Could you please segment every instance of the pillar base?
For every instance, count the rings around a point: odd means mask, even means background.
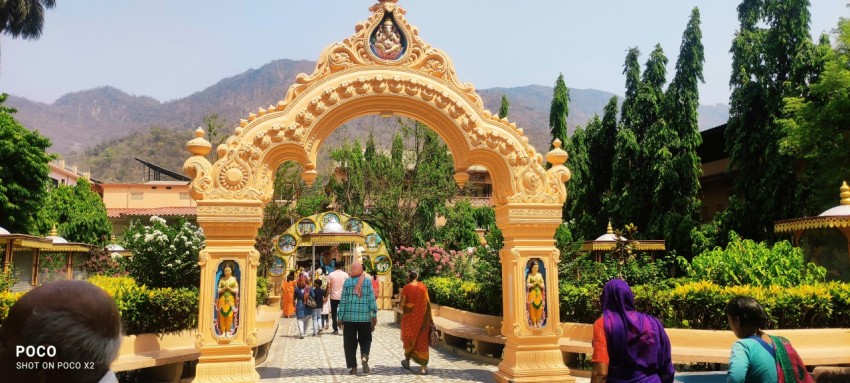
[[[249,383],[259,383],[260,377],[256,370],[254,357],[249,360],[222,362],[208,362],[200,361],[196,368],[196,374],[193,383],[214,383],[218,382]]]
[[[493,374],[496,382],[505,383],[533,382],[538,383],[546,382],[556,383],[574,383],[576,378],[570,375],[570,370],[563,362],[561,350],[532,350],[520,351],[508,345],[505,350],[502,363],[499,364],[499,370]]]

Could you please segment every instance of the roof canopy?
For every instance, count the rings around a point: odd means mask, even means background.
[[[814,217],[807,217],[776,221],[774,228],[775,233],[781,233],[801,231],[812,229],[827,228],[850,228],[850,188],[845,180],[840,188],[840,204],[823,212],[819,215]]]
[[[602,235],[595,240],[591,241],[586,241],[582,244],[581,249],[583,251],[613,251],[616,247],[618,241],[625,242],[629,240],[622,236],[615,234],[609,221],[606,234]],[[645,251],[666,250],[664,240],[640,240],[633,244],[633,249],[639,251]]]

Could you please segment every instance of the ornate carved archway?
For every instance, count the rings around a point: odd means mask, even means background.
[[[526,305],[526,266],[532,259],[546,270],[557,270],[559,255],[552,238],[559,223],[570,171],[563,165],[568,156],[559,145],[546,156],[552,167],[544,171],[543,157],[534,150],[521,128],[486,111],[472,84],[459,82],[449,56],[419,39],[417,28],[408,24],[396,0],[382,0],[371,7],[372,17],[356,26],[353,36],[332,45],[323,52],[312,75],[300,74],[282,101],[249,115],[217,150],[219,160],[212,164],[204,157],[212,149],[199,130],[186,147],[194,155],[185,162],[184,171],[194,178],[189,191],[198,204],[198,221],[205,231],[208,246],[199,254],[202,271],[199,328],[196,344],[201,353],[195,382],[258,382],[250,347],[255,346],[254,300],[259,253],[253,248],[255,235],[263,220],[263,208],[273,195],[273,173],[286,159],[300,162],[305,170],[301,177],[310,185],[317,178],[316,161],[321,142],[345,121],[364,115],[391,113],[415,118],[430,127],[446,141],[455,161],[455,179],[461,186],[468,180],[467,167],[482,164],[493,175],[496,217],[505,239],[500,256],[502,262],[504,319],[501,333],[506,337],[506,346],[496,379],[500,381],[572,381],[557,344],[562,331],[559,321],[557,272],[550,273],[544,278],[545,319],[532,323]],[[218,329],[213,313],[222,263],[228,261],[236,262],[241,272],[240,288],[241,308],[231,334]]]

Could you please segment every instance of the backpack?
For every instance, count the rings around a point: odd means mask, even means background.
[[[306,292],[306,298],[305,305],[308,307],[312,308],[316,308],[317,304],[314,298],[312,289],[311,288],[307,294]]]

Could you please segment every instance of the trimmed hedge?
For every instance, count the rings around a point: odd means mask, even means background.
[[[736,295],[752,296],[762,304],[768,316],[767,328],[797,329],[802,328],[850,328],[850,284],[834,282],[794,287],[719,286],[710,282],[701,281],[684,284],[670,288],[646,285],[633,287],[635,294],[635,305],[638,310],[657,316],[667,327],[705,329],[727,329],[728,325],[724,309],[728,301]],[[601,291],[600,286],[578,286],[565,282],[560,285],[561,321],[566,322],[592,323],[601,313],[599,298]]]
[[[494,305],[491,303],[492,299],[501,299],[501,296],[492,297],[489,291],[483,291],[481,285],[473,281],[465,281],[457,278],[439,277],[434,277],[423,281],[428,288],[431,301],[437,304],[443,305],[462,310],[491,315],[502,315],[502,312],[493,312]]]
[[[162,333],[180,331],[197,327],[199,301],[197,289],[185,288],[149,288],[143,285],[139,285],[130,277],[117,277],[95,276],[88,279],[88,281],[104,289],[115,301],[121,315],[124,326],[125,333],[129,335],[147,333]]]
[[[124,329],[126,335],[146,333],[162,333],[180,331],[196,328],[198,317],[198,293],[196,289],[180,288],[181,289],[163,288],[153,289],[139,285],[130,277],[121,277],[92,276],[88,281],[104,289],[115,301],[121,315]],[[4,320],[10,308],[24,293],[18,293],[0,292],[0,323]]]

